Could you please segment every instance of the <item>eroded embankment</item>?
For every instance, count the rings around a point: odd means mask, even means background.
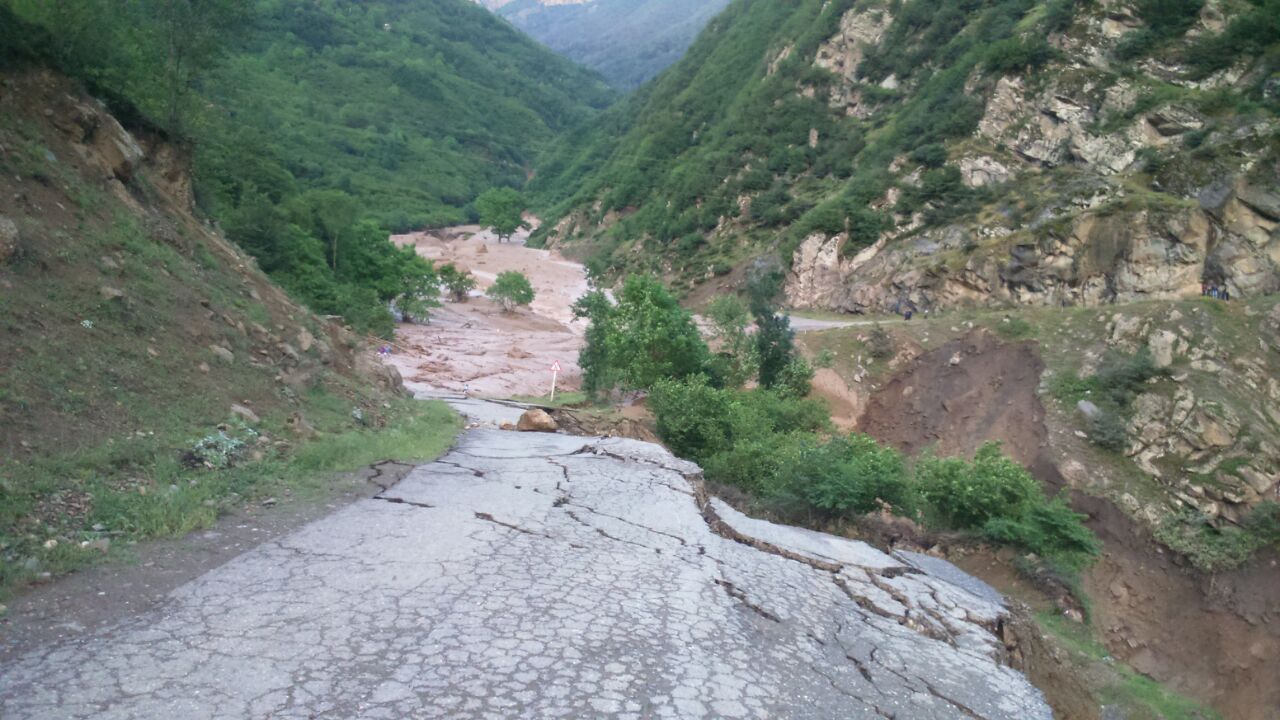
[[[1185,559],[1152,541],[1149,531],[1105,497],[1086,494],[1071,486],[1058,467],[1069,458],[1070,448],[1060,447],[1058,438],[1071,436],[1070,431],[1052,432],[1037,391],[1044,366],[1034,342],[1004,343],[989,333],[977,331],[951,341],[910,361],[871,395],[857,428],[912,455],[929,447],[944,455],[968,455],[987,441],[1000,441],[1008,455],[1028,466],[1051,494],[1067,487],[1074,509],[1088,515],[1087,525],[1104,541],[1104,554],[1086,574],[1083,582],[1091,603],[1093,628],[1111,653],[1139,671],[1213,706],[1227,717],[1240,720],[1273,720],[1280,705],[1280,639],[1280,574],[1274,557],[1265,556],[1236,571],[1209,575],[1196,570]],[[1089,468],[1090,473],[1108,473],[1108,468]]]

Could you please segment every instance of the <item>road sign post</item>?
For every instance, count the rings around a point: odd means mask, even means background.
[[[557,379],[559,373],[561,369],[560,365],[558,361],[554,361],[551,369],[552,371],[552,378],[550,396],[550,402],[554,403]]]

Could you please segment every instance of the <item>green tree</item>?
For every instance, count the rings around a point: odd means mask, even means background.
[[[613,330],[613,323],[614,306],[604,292],[594,290],[579,298],[573,305],[574,317],[580,319],[587,319],[589,323],[584,338],[584,344],[579,353],[578,363],[583,373],[583,389],[590,397],[596,397],[602,392],[609,390],[616,384],[609,357],[609,338]]]
[[[480,224],[492,230],[498,237],[500,242],[507,240],[518,230],[527,226],[522,217],[525,205],[524,200],[520,193],[510,188],[492,188],[482,193],[475,202]]]
[[[755,344],[749,332],[751,317],[745,304],[735,295],[718,296],[707,308],[706,315],[711,324],[712,334],[717,343],[716,356],[712,362],[716,374],[729,387],[740,387],[756,375],[760,363]]]
[[[450,262],[440,267],[438,272],[441,281],[453,302],[466,302],[470,292],[477,286],[473,275],[468,271],[459,268]]]
[[[251,0],[140,0],[145,15],[157,20],[152,29],[156,36],[154,44],[162,55],[164,72],[163,80],[166,123],[171,132],[182,134],[184,130],[184,110],[187,98],[198,75],[220,56],[236,30],[247,22],[252,13]]]
[[[575,315],[591,320],[579,362],[584,371],[584,389],[596,393],[621,385],[629,389],[648,389],[661,379],[680,379],[702,372],[706,369],[709,352],[690,315],[660,281],[649,276],[633,275],[627,278],[618,294],[616,305],[600,292],[589,293],[575,304]]]
[[[518,306],[527,306],[535,299],[535,293],[527,277],[518,271],[504,271],[497,276],[494,283],[486,290],[486,295],[501,305],[504,311],[509,312]]]
[[[608,336],[609,354],[620,373],[619,379],[629,388],[646,389],[662,378],[683,378],[701,372],[705,367],[708,351],[691,316],[659,280],[649,276],[633,275],[628,277],[619,293]]]

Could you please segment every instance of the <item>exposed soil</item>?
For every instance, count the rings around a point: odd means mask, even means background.
[[[413,246],[420,255],[438,262],[450,262],[473,273],[478,286],[466,303],[449,303],[433,312],[429,325],[400,324],[390,362],[397,367],[410,389],[456,391],[483,397],[535,396],[549,394],[552,364],[558,361],[561,369],[557,383],[558,390],[577,389],[581,374],[576,362],[586,323],[573,320],[571,304],[588,290],[585,268],[550,251],[524,247],[527,232],[519,233],[508,242],[501,242],[491,233],[474,225],[392,237],[399,246]],[[482,295],[500,272],[517,270],[528,277],[537,295],[530,307],[506,312]]]
[[[1000,441],[1006,454],[1025,465],[1035,465],[1046,447],[1047,433],[1044,423],[1044,409],[1035,392],[1044,367],[1033,343],[1004,344],[986,331],[974,331],[922,355],[872,395],[858,423],[859,430],[913,455],[929,447],[942,456],[971,456],[985,441]]]
[[[1211,706],[1232,720],[1275,720],[1280,717],[1280,598],[1280,561],[1272,554],[1234,572],[1208,576],[1193,569],[1185,559],[1158,545],[1133,519],[1108,500],[1071,490],[1072,507],[1088,516],[1087,524],[1104,541],[1104,556],[1085,574],[1084,585],[1091,602],[1093,626],[1109,651],[1135,669]],[[1043,365],[1035,343],[1003,343],[987,332],[977,330],[921,355],[872,393],[857,428],[912,455],[930,447],[941,455],[970,455],[987,440],[1001,441],[1007,454],[1028,466],[1051,494],[1067,486],[1058,464],[1070,460],[1070,432],[1049,432],[1037,390]],[[965,568],[988,580],[992,574],[971,562]]]

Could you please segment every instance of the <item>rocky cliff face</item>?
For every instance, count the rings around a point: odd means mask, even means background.
[[[787,293],[795,306],[858,312],[1000,304],[1085,305],[1196,295],[1206,280],[1243,298],[1280,290],[1280,167],[1276,150],[1278,124],[1272,112],[1220,108],[1269,71],[1246,60],[1204,79],[1182,66],[1147,59],[1134,66],[1112,59],[1120,37],[1143,24],[1124,3],[1110,2],[1080,14],[1066,30],[1049,37],[1057,58],[1033,73],[1005,74],[992,82],[974,73],[965,88],[985,105],[976,130],[966,139],[948,143],[945,168],[953,168],[966,188],[980,191],[983,206],[944,223],[928,222],[929,206],[899,210],[902,189],[920,186],[921,166],[902,155],[891,166],[895,185],[876,204],[892,216],[892,225],[871,247],[853,248],[848,234],[812,233],[795,249]],[[819,49],[814,63],[839,75],[830,100],[856,119],[875,115],[856,72],[865,54],[882,41],[889,18],[883,10],[854,8],[842,19],[840,31]],[[1209,3],[1189,35],[1211,33],[1223,25],[1222,7]],[[896,85],[890,75],[878,89]]]

